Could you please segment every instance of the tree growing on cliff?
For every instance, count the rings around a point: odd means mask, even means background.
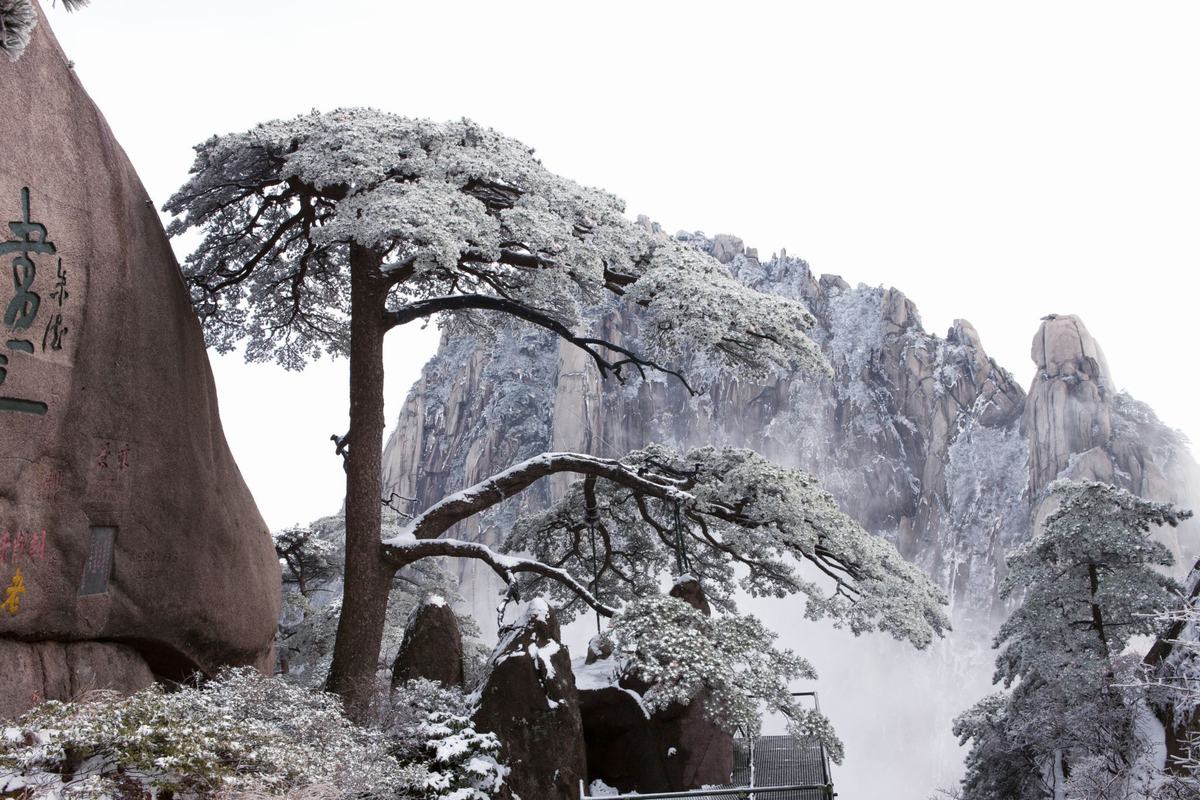
[[[748,290],[705,253],[628,220],[619,199],[552,174],[522,144],[468,121],[439,124],[360,108],[267,123],[244,133],[212,138],[198,146],[191,178],[167,204],[174,235],[199,227],[204,237],[182,267],[209,344],[226,352],[243,343],[248,361],[273,360],[294,369],[325,353],[350,357],[350,430],[335,439],[346,466],[346,560],[343,605],[328,686],[345,697],[351,713],[361,718],[370,696],[390,589],[397,569],[431,555],[482,558],[507,577],[522,571],[553,578],[611,614],[564,565],[503,557],[472,545],[438,538],[452,525],[554,472],[572,472],[607,481],[641,499],[676,506],[726,558],[754,565],[755,584],[776,591],[807,589],[784,562],[794,556],[815,563],[835,581],[835,597],[815,604],[862,627],[865,620],[901,616],[910,621],[883,623],[922,643],[944,626],[939,594],[889,548],[852,525],[831,524],[832,502],[801,512],[782,508],[783,499],[811,500],[817,493],[790,497],[796,479],[773,494],[751,484],[729,484],[714,470],[665,453],[613,461],[572,454],[550,454],[527,461],[430,508],[413,521],[406,536],[380,541],[381,446],[384,431],[382,342],[386,333],[415,320],[441,315],[444,326],[486,332],[497,317],[542,327],[584,352],[601,373],[619,378],[657,370],[687,380],[663,365],[683,348],[707,354],[714,362],[757,376],[776,368],[827,369],[818,347],[805,335],[813,319],[799,303]],[[635,305],[645,321],[642,353],[582,331],[580,308],[603,301]]]
[[[1086,762],[1092,772],[1101,769],[1116,779],[1129,767],[1133,730],[1132,708],[1118,685],[1132,680],[1120,656],[1133,636],[1157,632],[1157,615],[1176,604],[1181,586],[1157,569],[1174,563],[1168,548],[1150,538],[1151,527],[1176,524],[1192,515],[1169,504],[1147,501],[1117,487],[1097,482],[1057,482],[1051,491],[1059,507],[1047,517],[1042,532],[1007,559],[1010,572],[1000,588],[1003,597],[1021,602],[997,634],[996,680],[1012,691],[986,699],[955,720],[955,732],[963,742],[972,741],[963,800],[982,800],[1002,795],[1017,799],[1067,796],[1072,769]]]

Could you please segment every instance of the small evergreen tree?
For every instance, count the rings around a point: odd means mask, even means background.
[[[964,742],[972,741],[963,799],[1066,797],[1066,784],[1072,765],[1088,761],[1093,771],[1099,762],[1117,776],[1128,766],[1132,732],[1132,710],[1117,686],[1121,655],[1134,635],[1155,633],[1155,616],[1174,604],[1182,587],[1160,570],[1174,562],[1167,548],[1149,537],[1153,526],[1176,525],[1191,514],[1169,504],[1147,501],[1117,487],[1097,482],[1058,482],[1051,489],[1058,508],[1046,518],[1042,531],[1008,558],[1009,573],[1001,587],[1002,597],[1021,602],[996,636],[996,680],[1012,691],[986,699],[955,720],[955,732]]]

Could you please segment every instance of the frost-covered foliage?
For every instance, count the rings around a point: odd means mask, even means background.
[[[889,406],[888,398],[880,393],[884,391],[880,382],[869,380],[872,364],[886,344],[887,323],[882,311],[884,292],[883,288],[860,285],[856,288],[831,292],[828,305],[830,360],[842,379],[835,385],[839,400],[850,405],[858,412],[851,416],[856,434],[871,437],[880,435],[883,430],[876,409]]]
[[[1001,594],[1021,602],[997,634],[996,680],[1012,691],[986,699],[959,718],[954,729],[964,743],[972,741],[963,799],[1070,797],[1066,780],[1076,765],[1086,765],[1088,791],[1094,791],[1105,770],[1112,786],[1126,786],[1136,744],[1135,727],[1137,692],[1120,688],[1135,683],[1136,658],[1120,657],[1133,636],[1156,633],[1157,615],[1174,604],[1180,585],[1156,569],[1173,563],[1169,551],[1149,537],[1152,526],[1176,525],[1191,514],[1167,504],[1147,501],[1111,485],[1093,482],[1058,482],[1050,488],[1057,507],[1046,519],[1041,533],[1011,554]],[[1009,794],[996,795],[997,787],[1005,787]]]
[[[840,510],[814,478],[803,471],[781,468],[747,449],[696,448],[684,454],[656,445],[629,454],[619,463],[641,475],[658,475],[669,491],[665,497],[646,496],[615,480],[577,481],[550,510],[520,519],[504,545],[508,551],[533,553],[541,562],[558,565],[591,585],[606,604],[615,605],[654,595],[680,556],[685,556],[717,606],[732,610],[735,586],[755,596],[806,595],[809,618],[827,618],[857,633],[879,629],[923,648],[949,627],[943,608],[946,600],[923,573],[902,558],[892,545],[871,535]],[[582,608],[569,588],[554,584],[548,589],[563,605],[567,617]],[[811,565],[830,580],[831,589],[799,573],[801,564]],[[596,551],[593,555],[588,509],[594,502]]]
[[[994,604],[993,590],[999,583],[993,566],[1027,537],[1030,523],[1029,505],[1026,499],[1028,442],[1017,427],[1003,428],[985,426],[971,417],[947,450],[945,476],[948,518],[942,550],[947,555],[937,582],[950,590],[952,597],[963,597],[969,605],[964,611],[982,616],[989,616]]]
[[[328,671],[341,610],[342,576],[344,560],[345,521],[341,514],[318,520],[305,526],[293,526],[273,534],[283,570],[283,610],[281,615],[277,648],[280,670],[288,680],[315,688],[323,684]],[[389,673],[411,615],[429,595],[438,595],[454,603],[462,603],[457,580],[436,558],[414,563],[397,576],[388,602],[383,642],[378,667],[381,673]],[[385,535],[396,532],[403,519],[389,510],[385,515]],[[470,639],[479,636],[479,629],[469,617],[461,620],[465,636]]]
[[[1172,763],[1172,772],[1177,773],[1176,782],[1190,787],[1196,797],[1200,797],[1200,733],[1196,732],[1196,721],[1200,716],[1200,570],[1194,567],[1188,579],[1185,597],[1172,608],[1160,615],[1159,620],[1166,629],[1147,657],[1148,669],[1141,679],[1150,704],[1173,724],[1164,734],[1177,740],[1182,755]]]
[[[426,768],[419,762],[403,763],[393,755],[387,738],[380,732],[357,727],[342,715],[338,699],[242,669],[229,671],[203,686],[166,693],[155,686],[125,699],[104,692],[77,703],[44,702],[4,730],[0,753],[0,793],[28,790],[33,797],[91,797],[141,795],[138,788],[181,797],[209,797],[224,792],[279,794],[307,789],[322,790],[320,796],[334,798],[425,798]]]
[[[1048,516],[1041,532],[1007,559],[1010,572],[1001,589],[1006,597],[1022,596],[1022,602],[998,632],[997,645],[1003,648],[997,662],[997,677],[1008,685],[1027,675],[1054,676],[1064,684],[1086,693],[1098,691],[1096,680],[1110,671],[1112,657],[1121,653],[1132,636],[1157,633],[1155,616],[1173,605],[1183,587],[1157,569],[1174,563],[1167,548],[1149,537],[1152,526],[1175,525],[1192,515],[1169,504],[1145,500],[1109,484],[1094,482],[1058,482],[1050,488],[1059,508]],[[1072,654],[1064,663],[1063,652]]]
[[[789,683],[801,679],[816,679],[811,663],[786,649],[778,649],[774,643],[777,636],[751,615],[705,615],[680,599],[659,596],[642,599],[629,604],[614,618],[602,636],[604,649],[611,649],[617,661],[614,667],[617,677],[630,678],[647,687],[641,694],[642,704],[650,713],[703,698],[705,716],[729,732],[757,732],[763,709],[784,714],[794,735],[820,737],[833,760],[840,764],[844,750],[829,721],[813,710],[801,708],[790,693]]]
[[[346,354],[350,316],[349,259],[352,246],[369,250],[380,260],[398,322],[444,311],[513,310],[509,304],[443,301],[451,296],[511,301],[530,313],[516,315],[546,327],[578,328],[580,306],[598,301],[605,289],[642,308],[650,323],[643,343],[655,359],[671,355],[685,345],[702,347],[755,374],[786,365],[823,370],[825,361],[805,333],[814,321],[801,304],[750,291],[709,256],[626,218],[622,201],[605,192],[581,186],[546,170],[526,145],[469,121],[434,123],[367,109],[344,109],[265,123],[244,133],[215,137],[199,145],[191,179],[165,206],[178,217],[169,230],[174,234],[200,227],[205,237],[183,266],[210,345],[227,352],[244,339],[249,360],[275,359],[293,369],[324,352]],[[475,316],[474,326],[487,328],[487,321]],[[618,374],[622,365],[619,358],[609,364]]]
[[[394,688],[383,721],[383,729],[391,739],[393,751],[403,764],[424,764],[427,771],[424,782],[429,800],[484,800],[500,794],[509,769],[496,760],[502,746],[494,733],[476,731],[472,719],[474,709],[470,698],[457,688],[447,688],[434,681],[420,679],[406,682]]]
[[[329,529],[337,526],[334,518],[326,518],[311,525],[305,526],[295,525],[273,533],[272,538],[286,580],[295,581],[299,594],[306,597],[315,589],[313,582],[326,581],[338,572],[340,563],[338,543],[323,534]]]
[[[1165,472],[1169,471],[1180,456],[1189,458],[1187,437],[1180,431],[1170,428],[1160,420],[1149,405],[1134,398],[1126,392],[1119,392],[1111,396],[1113,439],[1120,442],[1138,443],[1149,453],[1155,465]]]

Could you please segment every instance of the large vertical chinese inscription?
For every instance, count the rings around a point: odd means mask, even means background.
[[[7,223],[15,239],[0,241],[0,261],[11,257],[11,294],[5,304],[5,293],[0,292],[4,330],[0,347],[0,411],[44,415],[49,408],[44,399],[11,396],[3,386],[15,369],[32,369],[29,357],[36,353],[39,342],[43,353],[61,350],[68,329],[63,322],[63,305],[68,297],[66,272],[61,258],[55,259],[57,249],[44,224],[33,220],[30,188],[22,188],[20,197],[21,219]],[[43,307],[43,299],[39,291],[44,286],[49,289],[50,311],[39,320]],[[53,276],[53,281],[38,282],[39,266]],[[4,287],[3,272],[0,268],[0,287]]]

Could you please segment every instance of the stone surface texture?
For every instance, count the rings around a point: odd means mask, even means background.
[[[89,98],[43,17],[22,60],[0,63],[0,261],[6,277],[0,281],[0,369],[0,600],[9,601],[0,611],[0,644],[22,654],[0,688],[0,704],[8,713],[29,705],[33,691],[56,696],[85,687],[137,688],[153,674],[175,679],[228,664],[268,665],[279,608],[279,567],[268,532],[227,446],[201,332],[154,205],[106,123]],[[114,529],[112,553],[91,550],[95,527]],[[80,596],[86,572],[106,590]],[[28,189],[28,225],[23,207]]]

